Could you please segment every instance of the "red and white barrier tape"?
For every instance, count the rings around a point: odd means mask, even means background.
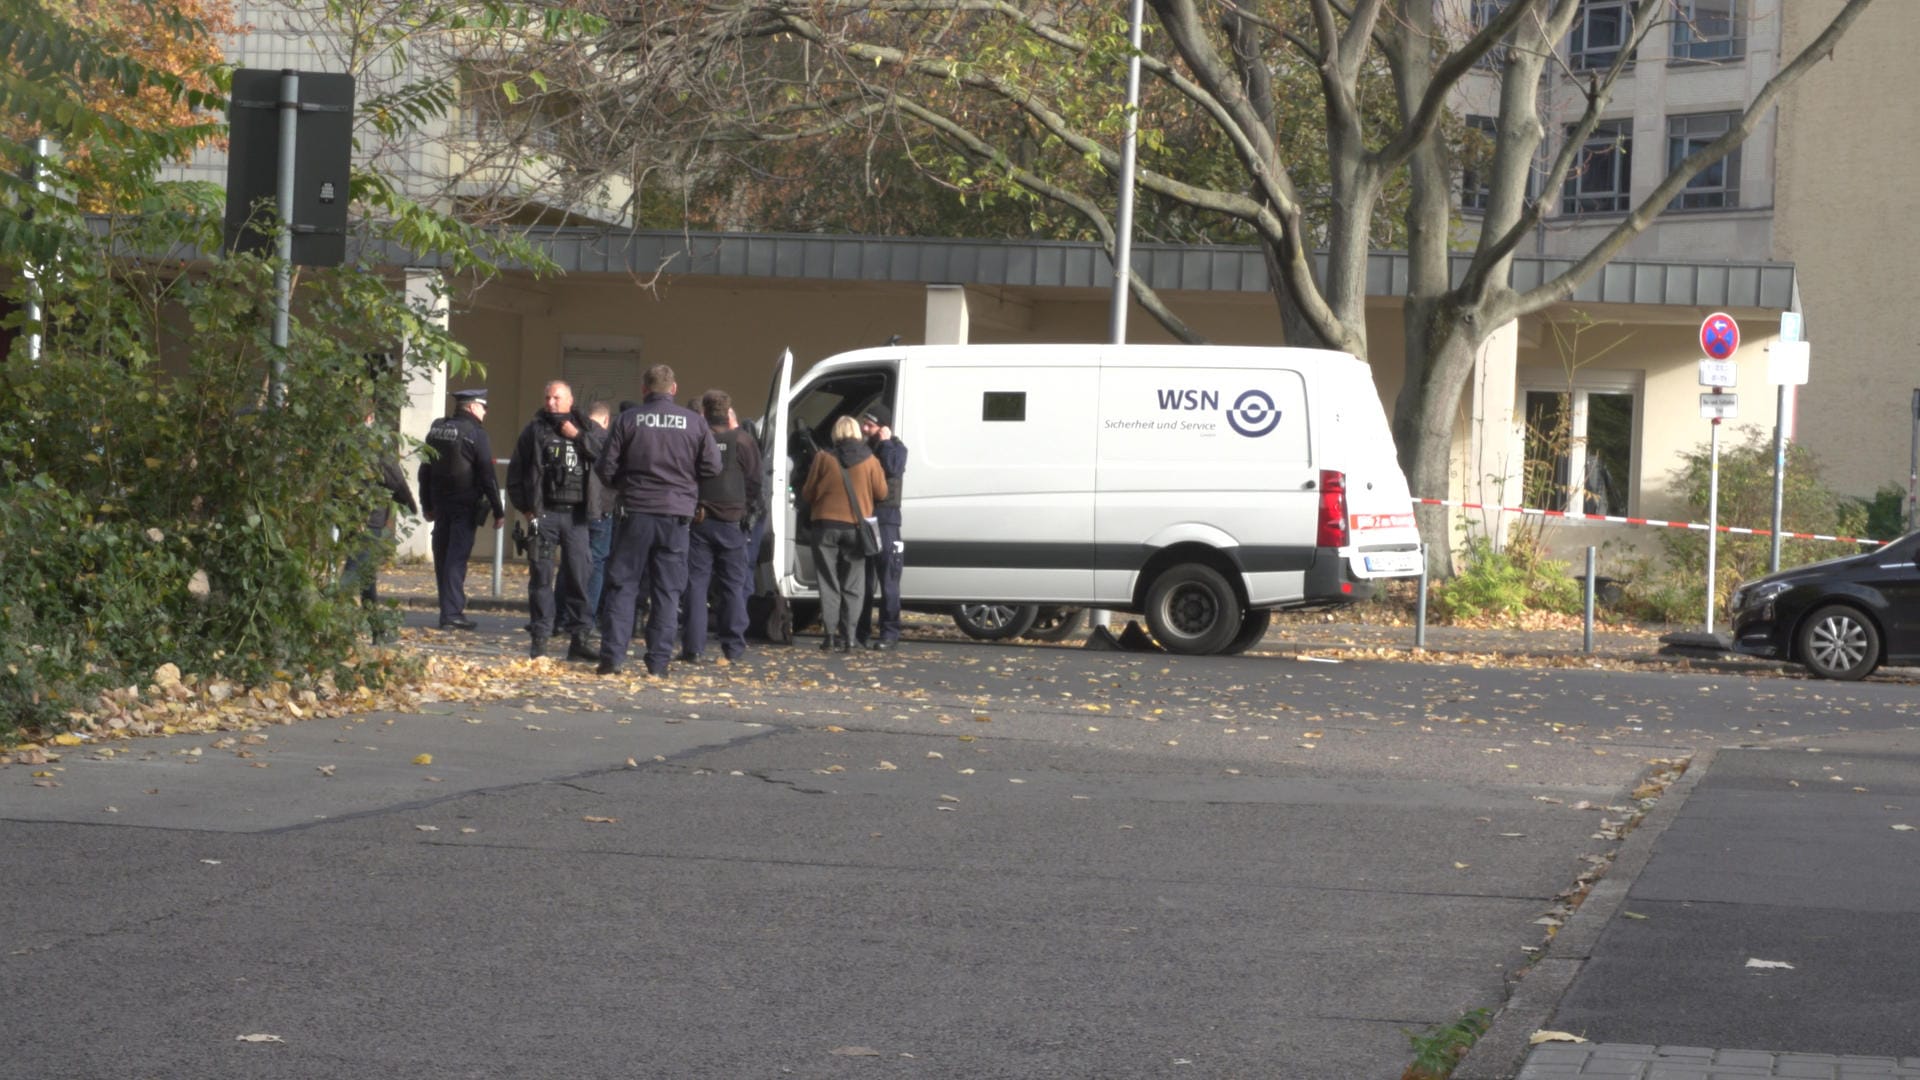
[[[1710,527],[1704,523],[1671,521],[1656,519],[1550,510],[1533,508],[1494,506],[1451,500],[1417,498],[1413,501],[1418,504],[1455,507],[1465,509],[1514,513],[1523,515],[1572,520],[1596,521],[1639,526],[1649,526],[1708,531]],[[1855,537],[1782,531],[1782,538],[1817,540],[1880,546],[1884,541]],[[1738,535],[1771,536],[1773,530],[1728,526],[1717,526],[1718,532]]]

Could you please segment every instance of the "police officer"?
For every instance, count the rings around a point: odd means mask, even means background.
[[[433,524],[432,547],[440,612],[439,627],[473,630],[477,625],[464,614],[467,599],[464,584],[476,530],[491,511],[497,524],[505,519],[505,511],[495,478],[491,446],[482,423],[486,414],[487,390],[471,389],[455,392],[456,406],[452,415],[433,421],[425,439],[434,454],[420,466],[417,477],[424,517]]]
[[[508,496],[529,527],[529,560],[530,656],[544,656],[549,637],[556,632],[569,635],[568,659],[595,660],[599,654],[588,642],[591,626],[587,597],[591,565],[590,529],[592,504],[602,501],[592,466],[604,449],[607,433],[576,408],[570,384],[557,380],[546,383],[543,407],[523,429],[509,462],[507,476]],[[561,558],[558,613],[555,598],[556,554]]]
[[[616,524],[600,618],[599,674],[619,674],[630,642],[640,580],[647,577],[652,599],[645,629],[647,671],[655,677],[667,676],[676,638],[680,598],[686,587],[689,526],[697,504],[699,480],[720,474],[720,453],[703,416],[673,403],[678,384],[672,368],[657,364],[646,371],[644,402],[614,420],[606,449],[594,468],[602,480],[617,489],[622,515]]]
[[[909,450],[890,428],[891,413],[883,403],[873,403],[859,417],[862,432],[886,476],[887,496],[874,505],[881,538],[881,552],[867,561],[867,602],[860,615],[858,635],[868,648],[885,651],[896,648],[901,635],[901,580],[904,564],[904,546],[901,535],[901,496]],[[877,635],[872,632],[872,601],[879,599],[879,623]]]
[[[717,476],[700,480],[698,508],[690,532],[689,574],[685,598],[685,620],[682,661],[699,663],[706,644],[710,597],[714,612],[716,633],[725,662],[737,661],[744,652],[747,617],[746,597],[750,589],[750,568],[747,558],[747,534],[744,523],[751,508],[758,504],[762,485],[758,445],[751,433],[739,428],[732,415],[730,394],[711,389],[700,400],[700,409],[720,451],[722,466]]]

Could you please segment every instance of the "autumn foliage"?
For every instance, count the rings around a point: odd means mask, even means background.
[[[247,29],[235,19],[232,0],[38,0],[41,10],[87,37],[105,51],[135,61],[144,68],[176,77],[183,89],[211,94],[223,92],[218,71],[224,59],[220,41]],[[153,82],[134,88],[132,94],[105,74],[91,79],[70,75],[65,91],[103,115],[141,132],[160,132],[202,125],[219,118],[196,113],[185,94]],[[60,147],[61,153],[88,210],[108,209],[114,189],[101,181],[114,170],[108,165],[121,149],[113,141],[95,138]],[[0,123],[6,138],[23,143],[42,135],[58,139],[61,133],[33,130],[29,121],[11,111]]]

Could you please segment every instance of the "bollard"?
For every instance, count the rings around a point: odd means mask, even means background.
[[[1585,654],[1592,655],[1595,649],[1595,633],[1594,628],[1596,593],[1596,548],[1590,545],[1586,550],[1586,574],[1584,584],[1584,621],[1583,650]]]
[[[503,594],[503,566],[504,562],[505,530],[502,522],[496,521],[494,531],[495,532],[491,585],[491,596],[496,599],[501,598]]]
[[[1424,649],[1426,645],[1426,619],[1428,586],[1427,547],[1423,542],[1420,549],[1420,573],[1416,601],[1415,649]]]

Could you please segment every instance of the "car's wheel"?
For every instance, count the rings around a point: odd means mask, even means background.
[[[1841,680],[1858,680],[1873,671],[1880,661],[1880,640],[1877,628],[1856,608],[1841,603],[1817,609],[1803,621],[1798,632],[1796,656],[1815,676]]]
[[[1079,608],[1047,606],[1039,608],[1034,622],[1022,636],[1030,639],[1045,642],[1059,642],[1067,639],[1080,629],[1086,618],[1086,610]]]
[[[993,641],[1011,639],[1025,633],[1033,624],[1038,614],[1037,606],[1001,603],[969,603],[955,606],[952,616],[957,626],[969,636],[976,639]]]
[[[1261,641],[1269,628],[1272,620],[1272,610],[1263,608],[1247,611],[1243,617],[1239,631],[1221,652],[1227,655],[1237,655],[1243,653]]]
[[[1215,654],[1224,650],[1242,629],[1243,613],[1240,601],[1224,576],[1206,565],[1189,563],[1172,567],[1158,576],[1149,588],[1145,612],[1150,630],[1161,645],[1170,652],[1193,655]]]

